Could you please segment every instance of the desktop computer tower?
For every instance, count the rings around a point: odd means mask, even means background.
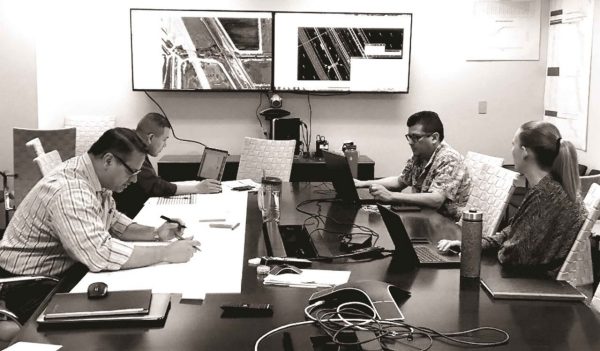
[[[274,118],[271,122],[271,139],[276,140],[296,140],[295,155],[298,155],[300,150],[300,119],[292,117],[285,117],[283,118]]]

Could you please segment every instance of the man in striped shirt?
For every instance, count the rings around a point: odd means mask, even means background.
[[[137,180],[137,176],[146,156],[146,147],[133,130],[123,128],[114,128],[104,133],[91,147],[88,153],[66,161],[37,183],[24,199],[15,213],[0,243],[0,275],[42,275],[59,276],[76,263],[80,262],[93,272],[140,267],[162,262],[172,263],[189,261],[194,252],[194,248],[199,242],[188,240],[179,240],[165,246],[137,246],[126,241],[166,241],[180,235],[181,229],[177,223],[166,223],[157,228],[137,224],[115,209],[112,191],[119,192]]]

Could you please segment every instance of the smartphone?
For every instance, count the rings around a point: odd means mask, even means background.
[[[245,191],[254,189],[254,187],[250,185],[246,185],[244,186],[240,186],[232,188],[232,190],[237,191]]]

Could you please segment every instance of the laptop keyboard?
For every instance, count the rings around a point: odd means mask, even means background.
[[[414,246],[415,251],[420,262],[423,263],[446,262],[449,260],[445,257],[431,250],[430,247],[424,246]]]

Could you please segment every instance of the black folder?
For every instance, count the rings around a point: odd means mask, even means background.
[[[152,294],[152,290],[133,290],[131,291],[117,291],[109,292],[107,296],[102,298],[92,299],[88,298],[87,293],[59,293],[54,295],[50,301],[45,311],[44,319],[84,318],[85,317],[110,316],[126,315],[147,314],[149,311]]]
[[[45,319],[46,309],[38,316],[37,320],[39,328],[63,328],[67,327],[71,328],[78,327],[84,328],[89,326],[110,327],[145,326],[160,326],[164,325],[170,305],[170,294],[163,294],[157,293],[152,295],[149,311],[145,314],[104,315],[100,315],[84,317],[70,318],[63,318]]]

